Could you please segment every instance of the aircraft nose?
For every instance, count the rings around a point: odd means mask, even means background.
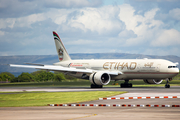
[[[177,67],[176,72],[178,75],[180,71],[179,72],[179,68],[178,69]]]
[[[177,68],[172,71],[176,74],[179,74],[180,70],[179,72],[179,68]]]

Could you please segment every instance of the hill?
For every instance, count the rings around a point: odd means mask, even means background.
[[[22,73],[23,72],[32,72],[37,70],[35,69],[17,68],[13,68],[8,66],[7,64],[18,64],[31,63],[35,63],[48,64],[50,65],[56,62],[58,62],[58,58],[57,55],[22,55],[20,56],[0,56],[0,73],[3,72],[10,72],[16,75],[16,76]],[[172,55],[164,56],[147,55],[137,54],[119,53],[77,53],[75,54],[70,54],[70,57],[73,59],[140,59],[144,58],[153,59],[165,59],[173,62],[177,62],[180,63],[180,57]],[[178,68],[180,68],[180,65],[178,65]]]

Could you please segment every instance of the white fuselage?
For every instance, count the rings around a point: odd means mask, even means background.
[[[116,76],[111,76],[112,78],[110,79],[115,80],[135,79],[162,79],[171,78],[175,76],[179,73],[179,70],[175,64],[169,61],[160,59],[103,59],[95,60],[91,59],[93,60],[72,60],[59,62],[54,64],[54,65],[59,66],[70,67],[74,67],[78,69],[91,69],[99,71],[117,71],[122,74],[120,74]],[[83,73],[78,72],[73,74],[76,77],[81,77]]]

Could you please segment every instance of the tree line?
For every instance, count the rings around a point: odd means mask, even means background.
[[[70,79],[76,80],[76,78],[66,75],[62,74],[64,73],[56,72],[48,72],[41,70],[40,71],[36,71],[31,73],[25,72],[21,73],[18,77],[16,77],[12,74],[8,72],[2,72],[0,75],[0,82],[38,82],[53,81],[60,81]]]

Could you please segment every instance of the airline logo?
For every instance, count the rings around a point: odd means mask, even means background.
[[[53,33],[54,39],[56,39],[60,40],[59,36],[54,32]]]
[[[68,66],[75,67],[80,67],[84,65],[77,63],[79,64],[75,63],[76,64],[70,63],[70,65]]]
[[[103,64],[103,68],[106,70],[117,69],[117,71],[120,67],[122,71],[124,68],[131,70],[133,70],[137,67],[137,63],[135,62],[127,63],[129,62],[106,62]]]
[[[88,67],[89,65],[89,63],[71,63],[67,66],[70,67],[83,67],[81,66],[85,67]]]
[[[63,59],[63,50],[61,48],[58,50],[59,60],[62,61]]]

